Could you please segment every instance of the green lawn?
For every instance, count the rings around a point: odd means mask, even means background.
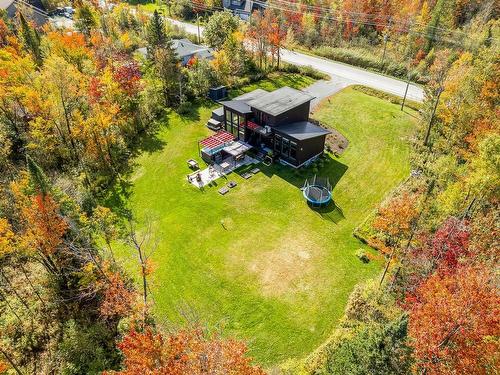
[[[380,268],[380,262],[361,263],[354,254],[363,245],[352,236],[352,231],[390,190],[409,173],[409,148],[405,140],[412,131],[414,116],[399,111],[399,106],[348,88],[333,97],[316,112],[315,117],[341,131],[350,140],[350,146],[339,159],[332,157],[319,174],[330,177],[335,184],[334,197],[337,207],[319,212],[313,210],[304,203],[299,188],[305,175],[297,178],[287,167],[279,166],[268,168],[261,166],[263,172],[246,181],[234,173],[229,178],[239,184],[225,196],[219,196],[216,186],[201,191],[188,184],[186,160],[197,155],[197,141],[208,134],[205,124],[211,109],[203,106],[194,108],[191,116],[184,118],[172,113],[155,139],[147,144],[144,151],[136,160],[136,166],[130,180],[128,204],[140,222],[152,218],[159,245],[153,257],[156,265],[152,285],[158,318],[182,324],[187,319],[198,319],[212,327],[222,327],[225,335],[233,335],[248,342],[251,353],[259,363],[269,366],[290,357],[303,356],[310,352],[328,336],[342,314],[349,294],[356,283],[376,275]],[[296,76],[263,81],[259,86],[270,90],[285,84],[301,87],[311,82]],[[131,250],[121,249],[119,255],[128,269],[137,274],[137,266]]]

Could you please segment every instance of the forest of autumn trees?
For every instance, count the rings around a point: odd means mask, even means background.
[[[128,211],[114,213],[102,205],[107,195],[107,188],[129,170],[128,160],[142,147],[142,140],[154,132],[165,113],[179,108],[183,101],[206,95],[190,70],[196,62],[183,70],[170,44],[174,30],[169,30],[157,14],[152,18],[140,12],[133,13],[128,6],[118,5],[110,12],[103,12],[92,3],[81,3],[75,15],[76,30],[38,29],[20,13],[13,19],[0,15],[0,373],[29,374],[46,374],[149,373],[226,373],[235,368],[242,374],[261,374],[261,370],[250,362],[244,343],[224,339],[199,327],[187,327],[182,331],[165,333],[156,325],[151,309],[148,281],[151,271],[150,252],[153,245],[149,233],[138,233],[133,218]],[[118,242],[126,246],[140,259],[138,266],[145,288],[138,288],[116,261],[113,250]],[[135,49],[145,45],[149,55],[144,59],[135,55]],[[179,87],[182,82],[185,86],[181,95]],[[208,72],[216,71],[209,65]]]
[[[422,121],[412,141],[412,173],[379,208],[372,218],[358,229],[358,235],[386,255],[386,265],[380,279],[360,286],[351,296],[344,320],[319,353],[311,356],[301,367],[313,373],[319,369],[338,375],[349,365],[352,373],[372,373],[481,374],[495,373],[499,369],[500,301],[498,283],[499,245],[498,241],[500,162],[500,132],[498,116],[500,71],[497,47],[487,44],[475,51],[439,50],[429,70],[431,79],[427,86]]]
[[[130,212],[112,212],[104,206],[108,187],[130,169],[129,158],[142,149],[141,139],[154,132],[164,113],[205,95],[206,89],[215,83],[236,84],[248,74],[259,74],[280,66],[279,51],[284,45],[310,48],[315,53],[398,75],[426,82],[426,96],[419,128],[412,141],[412,174],[381,206],[361,231],[365,240],[385,255],[386,264],[378,279],[355,287],[341,324],[322,348],[304,361],[288,363],[282,367],[284,373],[369,374],[488,374],[498,372],[499,349],[498,236],[500,170],[498,26],[498,9],[493,1],[345,1],[303,2],[271,0],[268,10],[256,14],[243,26],[231,14],[215,14],[208,20],[206,41],[216,49],[214,62],[191,60],[186,68],[180,68],[169,42],[179,31],[168,29],[157,12],[150,16],[121,4],[104,13],[92,3],[81,3],[75,16],[77,30],[36,29],[27,18],[0,16],[0,373],[32,374],[156,373],[163,374],[262,374],[262,370],[247,357],[245,345],[196,326],[166,333],[154,320],[148,286],[151,267],[148,257],[154,242],[136,230]],[[137,255],[142,283],[139,289],[115,261],[114,248],[118,241]],[[147,45],[147,58],[136,58],[133,51]],[[199,14],[219,5],[197,2]],[[254,46],[249,54],[244,47],[244,39]]]

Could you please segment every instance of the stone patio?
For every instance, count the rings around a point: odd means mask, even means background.
[[[188,181],[193,185],[199,188],[203,188],[203,187],[208,185],[212,182],[222,177],[227,175],[236,169],[246,165],[259,163],[259,161],[247,155],[243,159],[236,161],[231,157],[226,158],[219,164],[214,164],[200,171],[194,172],[188,175]],[[200,179],[196,178],[199,174]],[[228,166],[224,168],[225,164]]]

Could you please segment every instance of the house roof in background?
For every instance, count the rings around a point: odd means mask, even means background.
[[[187,39],[173,39],[172,42],[172,48],[175,50],[177,57],[181,59],[187,56],[195,55],[201,58],[208,58],[212,57],[213,50],[210,48],[205,46],[197,45],[193,43]],[[147,56],[147,47],[142,47],[135,50],[140,54],[145,57]],[[0,0],[1,2],[6,0]]]
[[[0,0],[0,9],[5,10],[11,6],[14,2],[14,0]]]
[[[331,133],[330,131],[314,124],[308,121],[301,121],[277,127],[275,130],[281,133],[296,139],[299,140],[304,140],[326,135]]]
[[[252,107],[274,116],[276,116],[300,105],[310,101],[315,98],[313,96],[302,91],[285,86],[249,101],[248,104]]]
[[[175,50],[179,58],[181,58],[195,54],[203,58],[212,56],[212,49],[204,46],[198,45],[193,43],[187,39],[173,39],[172,42],[172,46]]]

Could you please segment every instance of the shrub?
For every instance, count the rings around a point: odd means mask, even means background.
[[[322,46],[311,50],[314,54],[333,60],[360,67],[388,74],[399,78],[406,79],[409,74],[411,80],[412,79],[422,83],[426,80],[415,71],[408,71],[408,70],[405,64],[393,61],[382,63],[382,61],[379,57],[371,56],[364,52],[343,48],[337,48],[326,46]]]
[[[182,115],[188,114],[191,110],[193,107],[192,103],[188,101],[186,101],[179,105],[178,109],[177,107],[177,112]]]
[[[368,255],[364,249],[361,248],[356,251],[356,256],[364,263],[368,263],[370,260],[368,256]]]
[[[328,75],[315,69],[310,66],[299,66],[291,64],[285,63],[280,66],[279,71],[287,73],[292,73],[299,74],[310,77],[317,80],[329,80],[330,78]]]

